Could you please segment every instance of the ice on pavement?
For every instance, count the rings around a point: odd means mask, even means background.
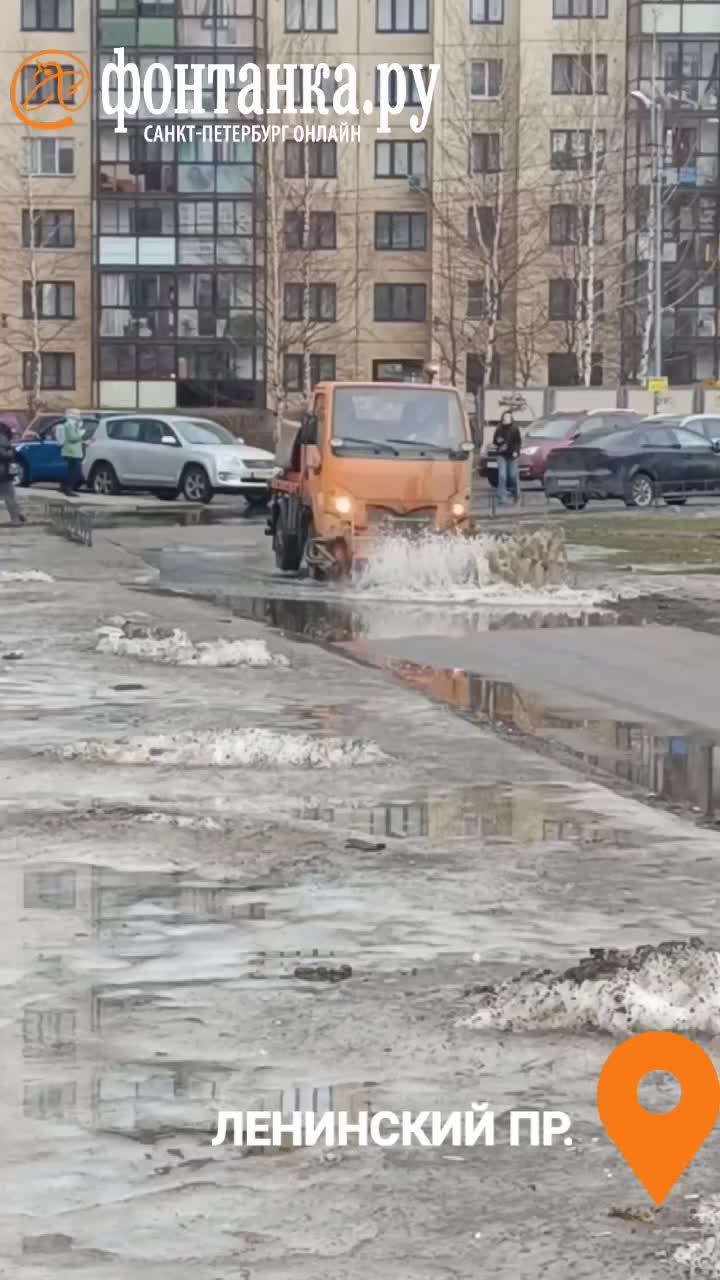
[[[246,666],[255,668],[276,667],[289,667],[289,661],[284,655],[272,653],[264,639],[218,640],[194,643],[184,630],[155,628],[130,622],[119,625],[108,625],[98,629],[98,653],[129,657],[169,665],[185,666],[226,667]]]
[[[514,1032],[571,1031],[599,1031],[619,1035],[648,1031],[673,1031],[683,1034],[720,1034],[720,953],[696,940],[683,943],[664,943],[657,947],[644,946],[633,952],[596,952],[562,974],[527,973],[488,988],[480,994],[481,1006],[462,1023],[480,1030]]]
[[[706,1234],[699,1240],[682,1245],[674,1251],[673,1259],[682,1269],[682,1275],[689,1279],[707,1277],[713,1280],[720,1280],[720,1196],[714,1195],[699,1203],[693,1215],[697,1224]]]
[[[285,734],[258,728],[240,730],[202,731],[183,734],[145,736],[119,741],[82,741],[65,746],[59,753],[65,759],[100,764],[133,765],[159,764],[166,765],[262,768],[262,767],[327,769],[339,766],[371,765],[388,759],[376,743],[371,741],[337,738],[316,738],[308,734]]]
[[[34,583],[52,583],[56,580],[46,573],[39,571],[29,570],[27,571],[0,571],[0,587],[9,584]]]
[[[520,608],[568,609],[592,607],[612,599],[611,592],[575,589],[564,583],[542,587],[513,585],[498,578],[491,566],[491,557],[499,542],[488,535],[470,538],[429,535],[419,539],[390,535],[378,543],[367,563],[356,575],[352,588],[354,595],[370,600],[387,600],[455,604],[499,604]]]

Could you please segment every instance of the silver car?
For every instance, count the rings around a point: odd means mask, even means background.
[[[89,491],[99,495],[116,494],[124,490],[148,490],[163,498],[183,496],[189,501],[207,503],[218,493],[244,496],[250,504],[259,507],[267,504],[270,494],[270,483],[276,470],[274,455],[267,451],[249,446],[218,424],[198,418],[153,414],[128,414],[108,418],[101,422],[87,444],[83,470]]]

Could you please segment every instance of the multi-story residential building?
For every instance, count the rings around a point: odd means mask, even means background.
[[[676,384],[720,378],[720,4],[715,0],[674,0],[670,3],[630,0],[628,10],[628,157],[626,188],[628,219],[628,264],[636,283],[636,305],[625,316],[626,377],[641,376],[647,359],[647,303],[653,301],[653,270],[655,240],[651,183],[659,180],[662,227],[663,372]]]
[[[94,102],[67,132],[32,136],[6,102],[0,109],[0,146],[9,175],[0,260],[0,385],[6,407],[93,402],[105,407],[192,408],[283,405],[320,379],[420,377],[428,360],[471,393],[481,385],[616,384],[654,372],[648,358],[652,304],[651,111],[643,101],[662,104],[664,368],[674,382],[717,376],[720,338],[718,136],[720,0],[374,0],[359,6],[340,0],[10,0],[0,17],[5,84],[33,51],[66,47],[93,66]],[[143,137],[149,114],[130,121],[125,135],[103,116],[97,89],[104,67],[121,45],[143,73],[153,63],[351,63],[359,72],[360,142],[154,142]],[[377,64],[442,68],[429,123],[421,137],[409,127],[417,99],[393,117],[390,135],[377,134]],[[333,124],[333,117],[296,116],[293,122]]]

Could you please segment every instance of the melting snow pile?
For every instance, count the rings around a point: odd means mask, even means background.
[[[700,1202],[693,1216],[699,1227],[708,1233],[702,1239],[680,1246],[673,1255],[674,1261],[683,1268],[683,1274],[690,1279],[696,1277],[709,1277],[720,1280],[720,1196],[711,1196],[707,1200]]]
[[[0,587],[7,584],[34,583],[53,583],[54,579],[49,575],[40,571],[2,571],[0,574]]]
[[[391,536],[380,540],[354,582],[354,591],[370,598],[452,603],[507,603],[523,607],[535,605],[545,607],[591,606],[606,598],[601,592],[576,590],[566,584],[567,558],[562,530],[540,530],[498,537],[482,536],[471,537],[431,534],[418,538]]]
[[[223,830],[222,824],[207,816],[200,816],[178,815],[157,811],[142,815],[139,819],[141,823],[178,829],[216,831]]]
[[[98,629],[97,652],[129,657],[168,665],[185,666],[226,667],[246,666],[256,668],[290,666],[288,659],[282,655],[271,653],[265,641],[256,639],[222,640],[194,643],[186,633],[179,629],[154,628],[128,620],[120,625],[109,625]]]
[[[576,966],[559,975],[546,971],[530,972],[474,992],[481,997],[480,1008],[462,1023],[480,1029],[515,1032],[595,1030],[621,1035],[645,1031],[674,1031],[685,1034],[720,1034],[720,953],[693,939],[685,943],[669,942],[654,946],[642,946],[631,952],[594,950]]]
[[[161,764],[191,767],[236,767],[259,768],[274,766],[280,768],[291,767],[325,769],[340,766],[371,765],[388,759],[378,746],[370,741],[335,738],[315,738],[308,734],[283,734],[263,729],[252,728],[243,730],[205,731],[180,735],[157,735],[117,741],[83,741],[61,748],[62,758],[100,764],[132,765]]]

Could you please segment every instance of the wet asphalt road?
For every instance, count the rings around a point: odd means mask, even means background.
[[[6,1184],[0,1215],[0,1261],[9,1276],[122,1280],[256,1280],[505,1280],[652,1280],[699,1275],[677,1255],[682,1246],[705,1250],[710,1234],[692,1215],[717,1184],[720,1156],[710,1143],[660,1215],[647,1214],[647,1198],[598,1126],[593,1084],[622,1027],[689,1020],[696,1005],[709,1012],[704,1041],[714,1052],[720,1027],[711,969],[668,965],[646,992],[628,982],[567,994],[566,1021],[549,1031],[538,1011],[503,1029],[465,1025],[481,1005],[477,988],[530,966],[561,970],[587,951],[701,936],[717,946],[717,835],[591,783],[491,728],[549,718],[502,670],[496,678],[414,663],[404,679],[346,657],[348,644],[373,648],[432,636],[438,617],[460,645],[522,636],[536,651],[585,630],[593,646],[616,625],[595,610],[556,615],[557,627],[529,626],[510,609],[478,603],[457,609],[334,598],[304,582],[280,582],[270,567],[260,520],[194,528],[115,528],[99,534],[91,552],[27,530],[0,545],[1,571],[42,570],[51,580],[0,584],[0,818],[0,975],[3,997],[0,1109]],[[218,1109],[248,1106],[460,1107],[487,1099],[500,1116],[512,1108],[553,1106],[572,1113],[575,1147],[548,1152],[525,1149],[295,1151],[252,1159],[236,1148],[211,1149]],[[142,765],[120,762],[129,745],[162,735],[186,747],[220,728],[242,739],[249,729],[271,730],[289,742],[359,739],[383,750],[382,762],[346,768],[172,765],[158,745]],[[140,612],[164,632],[183,627],[199,642],[263,640],[289,667],[188,668],[97,652],[96,626]],[[664,786],[694,783],[695,758],[657,747],[653,767]],[[297,976],[318,964],[351,967],[352,978],[333,984]],[[631,724],[625,752],[612,734],[603,745],[624,762],[648,754]]]

